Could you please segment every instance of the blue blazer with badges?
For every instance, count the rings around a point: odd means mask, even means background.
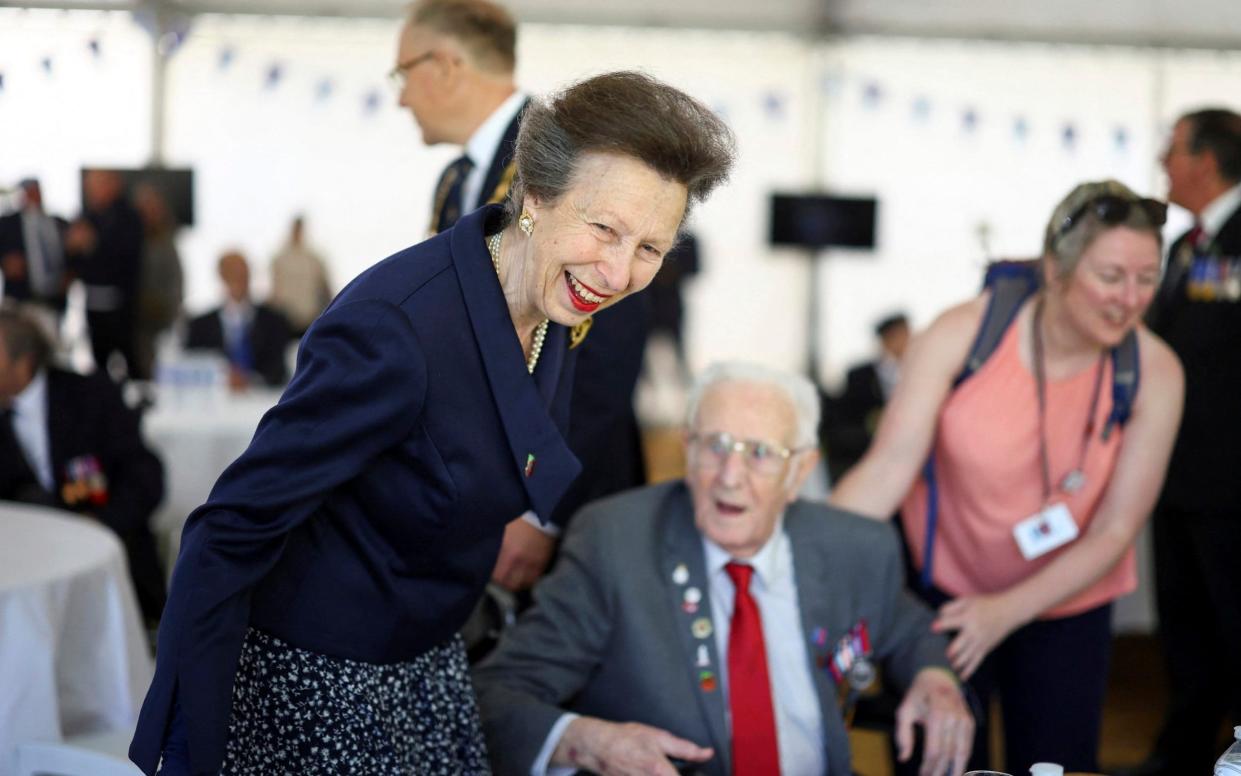
[[[462,626],[490,576],[506,524],[527,509],[548,516],[581,467],[565,443],[573,362],[565,327],[550,325],[536,372],[530,376],[483,235],[500,227],[501,209],[489,206],[461,220],[455,228],[384,260],[351,283],[308,330],[299,352],[296,373],[280,401],[262,420],[247,451],[222,474],[208,500],[187,521],[160,634],[155,677],[144,703],[129,756],[149,775],[156,768],[175,699],[186,727],[192,773],[218,773],[225,751],[233,681],[245,632],[252,625],[299,647],[335,657],[378,663],[408,661],[452,636]]]

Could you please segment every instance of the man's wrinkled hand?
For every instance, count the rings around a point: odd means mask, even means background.
[[[578,717],[568,725],[550,761],[549,765],[573,767],[606,776],[677,776],[677,772],[669,757],[691,762],[705,762],[713,756],[713,750],[675,736],[661,729],[638,723],[616,723],[588,717]]]
[[[906,762],[913,753],[915,723],[924,728],[924,741],[922,763],[919,770],[919,776],[955,776],[964,772],[972,747],[975,724],[974,719],[963,697],[956,679],[945,669],[927,668],[918,673],[896,712],[896,739],[899,761]]]

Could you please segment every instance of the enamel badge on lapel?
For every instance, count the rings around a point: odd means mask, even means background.
[[[717,685],[716,679],[714,673],[708,670],[699,671],[699,687],[705,692],[712,692],[716,689]]]
[[[710,664],[710,657],[708,648],[706,644],[700,644],[697,649],[696,663],[697,667],[702,668],[708,667]]]
[[[535,469],[536,459],[533,453],[528,453],[524,469],[524,475],[526,478],[530,478],[534,472]]]
[[[701,591],[696,587],[691,586],[684,591],[683,598],[682,608],[688,613],[693,614],[697,612],[702,596]]]
[[[672,581],[678,585],[683,585],[687,583],[689,578],[689,573],[687,567],[684,563],[678,563],[672,573]]]
[[[588,317],[570,329],[570,350],[578,347],[584,340],[593,325],[593,317]]]
[[[712,634],[713,630],[711,620],[705,617],[701,617],[694,620],[691,627],[691,630],[694,637],[700,639],[706,639]]]

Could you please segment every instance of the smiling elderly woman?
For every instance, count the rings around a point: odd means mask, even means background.
[[[945,312],[910,345],[895,394],[885,410],[872,447],[832,494],[832,504],[883,519],[898,509],[926,601],[941,608],[934,629],[954,634],[947,655],[978,695],[984,711],[993,688],[1004,706],[1006,771],[1024,774],[1036,759],[1056,762],[1073,771],[1095,771],[1110,638],[1111,601],[1136,587],[1133,540],[1149,515],[1162,482],[1180,417],[1184,378],[1179,362],[1168,346],[1141,323],[1159,281],[1164,203],[1140,198],[1115,180],[1078,185],[1056,208],[1047,226],[1039,269],[1044,287],[1013,308],[996,347],[981,365],[967,360],[997,294],[990,292]],[[1140,356],[1140,384],[1127,422],[1115,414],[1114,372],[1128,346]],[[971,768],[988,768],[986,716],[979,720]],[[916,480],[931,452],[933,478]]]
[[[725,179],[734,156],[732,134],[707,108],[671,87],[636,73],[614,73],[584,81],[528,109],[517,144],[517,170],[510,209],[487,207],[462,219],[454,228],[377,264],[350,284],[310,328],[301,346],[296,373],[281,400],[263,419],[248,450],[227,470],[187,524],[160,635],[156,675],[143,708],[130,756],[149,774],[383,773],[426,774],[484,773],[488,770],[459,630],[488,580],[507,521],[528,510],[546,518],[580,468],[564,441],[573,362],[590,314],[645,288],[674,244],[687,209]]]

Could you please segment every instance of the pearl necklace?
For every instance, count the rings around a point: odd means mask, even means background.
[[[546,317],[535,329],[531,352],[526,363],[528,373],[532,374],[536,367],[543,347],[549,323]],[[502,232],[498,232],[487,239],[487,245],[498,279],[500,276],[499,255]]]

